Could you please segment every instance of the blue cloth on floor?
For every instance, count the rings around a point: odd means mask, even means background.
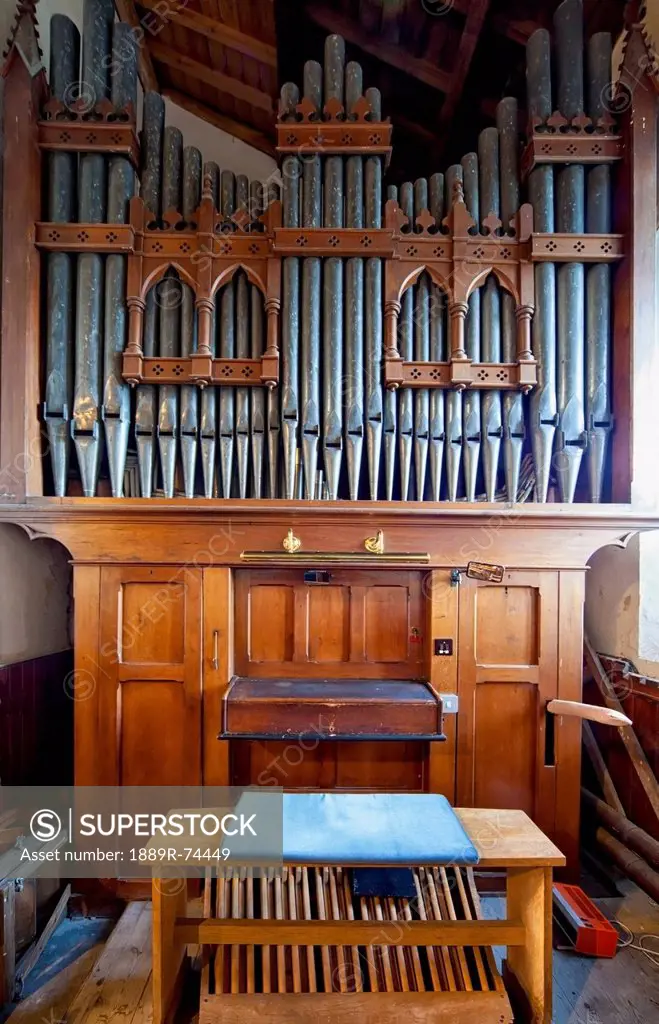
[[[284,863],[319,865],[438,865],[443,864],[470,865],[478,863],[478,853],[446,798],[435,794],[401,794],[301,793],[283,793],[283,827]]]

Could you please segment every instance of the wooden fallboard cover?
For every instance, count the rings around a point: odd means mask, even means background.
[[[424,657],[426,610],[423,588],[424,573],[404,570],[331,569],[328,583],[306,583],[302,567],[238,570],[235,574],[235,673],[241,677],[264,677],[280,679],[424,679],[427,675]]]
[[[441,736],[441,708],[427,685],[418,681],[395,681],[315,679],[259,679],[235,678],[227,695],[225,723],[226,732],[233,736],[253,736],[286,739],[292,736],[333,737],[388,737],[399,736],[420,737]]]

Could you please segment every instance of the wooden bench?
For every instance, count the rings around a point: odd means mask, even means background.
[[[463,1024],[506,1024],[512,1020],[511,999],[532,1024],[550,1024],[552,1000],[551,892],[553,867],[564,866],[564,857],[523,812],[511,810],[460,809],[455,812],[479,853],[479,868],[506,870],[507,919],[483,920],[471,868],[418,866],[413,873],[420,891],[418,901],[349,899],[346,870],[333,866],[289,864],[277,878],[254,880],[244,871],[206,884],[203,917],[188,917],[187,886],[185,879],[153,877],[153,1023],[164,1024],[172,1020],[189,943],[203,947],[203,964],[200,1024],[286,1024],[315,1021],[385,1024],[454,1021]],[[503,986],[494,962],[492,946],[507,946]]]

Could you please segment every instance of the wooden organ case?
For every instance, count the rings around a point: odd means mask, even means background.
[[[68,19],[54,18],[50,89],[41,65],[31,3],[21,4],[5,67],[0,519],[63,543],[73,556],[75,601],[75,759],[78,784],[257,784],[292,788],[442,792],[456,805],[523,809],[553,838],[574,870],[579,856],[580,722],[546,714],[550,699],[580,700],[585,572],[594,550],[658,523],[631,507],[632,356],[655,310],[654,288],[636,259],[656,218],[654,88],[636,89],[616,125],[597,102],[611,40],[584,41],[573,16],[579,0],[566,0],[558,14],[559,90],[535,73],[549,62],[549,33],[539,32],[529,42],[529,128],[519,164],[515,103],[506,99],[474,155],[416,185],[383,185],[393,129],[337,36],[329,38],[323,65],[307,63],[303,88],[283,86],[277,129],[282,175],[263,186],[206,163],[165,123],[161,97],[146,95],[141,139],[135,132],[135,62],[126,61],[92,108],[66,103],[66,81],[77,74],[79,38]],[[131,43],[127,25],[112,25],[106,0],[94,0],[81,62]],[[505,567],[501,582],[471,579],[465,566],[480,559]],[[624,66],[637,67],[644,43],[631,11]],[[576,196],[576,220],[552,206],[553,185]],[[576,331],[584,302],[608,313]],[[576,102],[563,80],[573,66],[583,77]],[[619,217],[613,222],[606,198],[613,180]],[[78,200],[60,202],[79,170]],[[107,173],[107,200],[90,184]],[[179,297],[173,304],[161,298],[165,285]]]

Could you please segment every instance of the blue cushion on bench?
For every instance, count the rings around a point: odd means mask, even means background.
[[[478,863],[478,853],[446,798],[436,794],[409,794],[285,793],[283,797],[283,829],[284,863],[314,865],[429,865],[452,864],[472,865]]]

